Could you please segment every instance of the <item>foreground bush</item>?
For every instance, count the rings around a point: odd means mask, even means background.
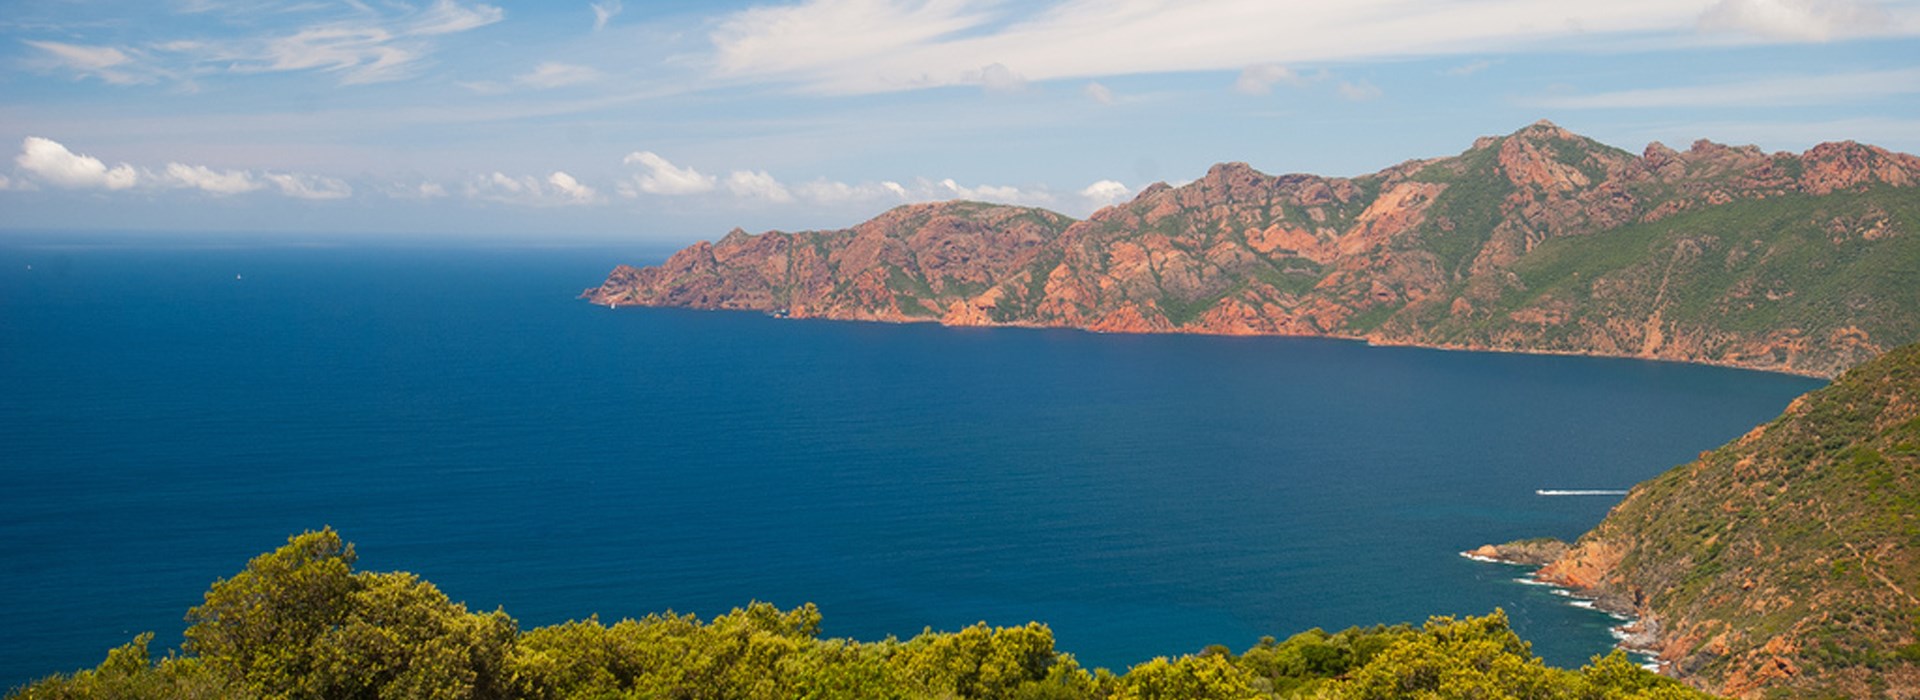
[[[16,698],[573,699],[658,698],[680,700],[1002,698],[1019,700],[1325,698],[1531,698],[1581,700],[1706,697],[1670,680],[1642,670],[1617,651],[1576,672],[1548,667],[1510,629],[1504,614],[1328,633],[1315,629],[1279,642],[1269,637],[1239,656],[1218,645],[1191,656],[1152,659],[1121,674],[1081,668],[1071,655],[1055,649],[1052,631],[1042,624],[997,628],[981,623],[964,629],[870,642],[819,638],[820,613],[811,604],[787,611],[759,602],[703,622],[693,615],[658,614],[608,625],[593,618],[523,631],[502,610],[475,614],[409,573],[353,572],[354,549],[330,529],[293,536],[285,547],[251,560],[244,571],[215,583],[188,616],[185,651],[156,661],[149,655],[150,632],[115,650],[95,669],[44,679],[10,694]]]

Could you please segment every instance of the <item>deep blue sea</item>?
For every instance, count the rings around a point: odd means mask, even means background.
[[[473,608],[503,607],[526,626],[672,610],[709,616],[755,600],[821,606],[827,635],[870,639],[973,624],[1045,621],[1084,664],[1117,668],[1219,642],[1241,650],[1265,635],[1503,609],[1550,663],[1575,666],[1609,647],[1608,618],[1512,580],[1521,570],[1463,560],[1458,550],[1532,535],[1576,536],[1600,520],[1615,497],[1536,497],[1539,488],[1624,488],[1741,434],[1820,382],[1772,374],[1642,361],[1429,351],[1317,339],[1191,337],[782,320],[751,313],[596,307],[574,299],[618,263],[657,260],[661,252],[632,247],[550,247],[341,239],[126,237],[0,236],[0,641],[0,687],[90,665],[143,630],[158,632],[157,650],[179,645],[182,617],[211,583],[300,531],[330,525],[357,544],[362,569],[414,571]]]

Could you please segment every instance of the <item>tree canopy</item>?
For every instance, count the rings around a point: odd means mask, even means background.
[[[1052,630],[1040,623],[998,628],[981,623],[958,630],[868,642],[820,638],[821,613],[811,604],[785,611],[758,601],[708,620],[668,612],[606,624],[594,617],[524,631],[503,611],[473,612],[410,573],[354,571],[355,549],[330,528],[289,537],[287,545],[251,560],[243,571],[213,584],[201,605],[188,612],[185,649],[155,661],[149,653],[150,632],[115,650],[97,668],[45,678],[8,695],[15,698],[491,699],[596,700],[643,698],[706,700],[982,698],[1016,700],[1238,700],[1260,698],[1532,698],[1578,700],[1705,698],[1677,682],[1645,671],[1616,651],[1577,671],[1547,667],[1513,631],[1504,614],[1328,632],[1314,629],[1278,642],[1269,636],[1239,655],[1220,645],[1179,658],[1154,658],[1120,673],[1082,668],[1071,654],[1056,650]]]

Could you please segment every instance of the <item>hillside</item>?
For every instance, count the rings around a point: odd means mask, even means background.
[[[1587,590],[1608,608],[1640,615],[1667,670],[1705,689],[1740,697],[1757,697],[1770,688],[1796,696],[1915,697],[1920,690],[1920,518],[1920,345],[1905,346],[1847,372],[1834,383],[1797,400],[1777,419],[1712,452],[1634,488],[1601,524],[1538,573],[1539,578]]]
[[[1441,347],[1614,355],[1713,363],[1828,377],[1920,334],[1920,197],[1920,158],[1849,142],[1824,144],[1797,155],[1699,142],[1682,152],[1655,143],[1636,156],[1541,121],[1504,137],[1484,137],[1458,156],[1413,161],[1357,178],[1264,174],[1238,162],[1214,166],[1203,178],[1178,187],[1157,184],[1080,222],[1040,209],[956,202],[904,206],[846,231],[740,233],[685,249],[657,268],[621,267],[584,297],[601,304],[748,309],[798,317],[1086,328],[1099,331],[1319,335]]]

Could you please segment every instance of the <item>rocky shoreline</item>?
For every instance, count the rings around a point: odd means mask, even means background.
[[[1534,568],[1520,582],[1551,587],[1556,594],[1569,598],[1573,606],[1601,611],[1622,623],[1609,629],[1616,640],[1616,646],[1634,656],[1649,670],[1666,673],[1665,665],[1660,661],[1661,645],[1659,621],[1649,613],[1616,596],[1605,595],[1591,584],[1558,572],[1556,565],[1575,549],[1557,538],[1536,538],[1495,545],[1490,543],[1458,554],[1473,561]]]

